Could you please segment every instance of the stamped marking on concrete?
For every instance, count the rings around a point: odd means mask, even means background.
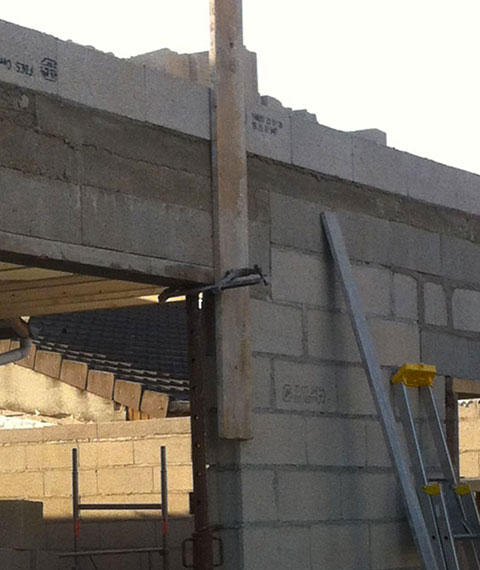
[[[274,119],[270,116],[252,112],[251,115],[251,127],[255,130],[269,135],[276,136],[281,128],[283,130],[283,122],[279,120]]]
[[[322,407],[326,400],[326,394],[325,389],[315,386],[307,384],[295,384],[285,383],[282,387],[282,393],[281,395],[282,401],[288,404],[291,403],[296,405],[307,404],[315,404]]]
[[[58,67],[57,62],[55,59],[48,57],[43,57],[38,63],[38,67],[35,62],[28,62],[12,59],[3,55],[0,55],[0,66],[11,72],[31,77],[35,77],[40,73],[45,81],[56,82],[58,78]]]

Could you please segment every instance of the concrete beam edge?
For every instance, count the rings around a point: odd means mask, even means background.
[[[49,35],[0,20],[0,49],[6,62],[0,65],[0,80],[143,121],[150,122],[205,139],[209,139],[209,88],[170,75],[158,69],[147,68],[143,64],[121,59],[95,49],[60,40]],[[480,177],[476,175],[384,146],[381,130],[370,136],[375,129],[347,133],[317,124],[313,115],[284,108],[271,97],[264,96],[260,105],[251,106],[246,110],[248,150],[256,154],[400,195],[480,216]],[[64,76],[62,67],[74,64],[76,76]],[[157,88],[161,90],[162,97],[158,97]]]

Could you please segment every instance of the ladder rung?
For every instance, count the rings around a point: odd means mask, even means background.
[[[457,540],[473,540],[480,539],[480,533],[470,534],[472,533],[469,533],[465,534],[458,534],[453,536],[454,539]]]

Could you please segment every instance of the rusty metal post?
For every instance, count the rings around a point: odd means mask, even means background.
[[[211,32],[210,66],[212,82],[212,102],[211,109],[212,131],[212,169],[214,204],[213,215],[214,224],[215,270],[217,281],[229,270],[249,266],[248,244],[247,167],[245,121],[244,68],[246,51],[243,45],[242,0],[210,0]],[[224,292],[218,296],[216,310],[216,331],[218,394],[218,424],[220,437],[230,439],[250,439],[252,435],[252,396],[250,302],[248,289],[237,289]]]
[[[78,469],[78,449],[73,447],[72,452],[72,495],[73,527],[73,549],[76,554],[78,550],[78,542],[80,535],[80,521],[78,504],[79,506],[79,492]],[[74,570],[78,570],[78,559],[74,556]]]
[[[189,361],[190,396],[191,416],[192,450],[193,485],[194,501],[193,505],[194,515],[193,558],[195,570],[213,570],[213,545],[211,529],[209,525],[208,510],[208,498],[206,468],[206,399],[205,395],[207,378],[207,356],[206,349],[207,329],[205,313],[199,306],[199,296],[190,294],[187,298],[187,310]]]

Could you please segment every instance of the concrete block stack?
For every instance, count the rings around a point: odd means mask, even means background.
[[[306,174],[290,176],[285,182],[283,169],[274,165],[268,172],[252,169],[251,185],[270,192],[270,268],[271,282],[265,294],[252,291],[254,370],[254,439],[237,445],[235,454],[218,453],[216,468],[222,472],[216,483],[221,494],[234,488],[236,497],[217,516],[231,533],[242,520],[241,563],[230,560],[233,568],[261,569],[322,568],[345,570],[355,567],[376,569],[417,568],[418,561],[398,487],[326,242],[318,218],[324,208],[337,210],[386,384],[398,419],[398,409],[389,380],[404,362],[427,362],[439,367],[434,391],[441,416],[445,415],[445,376],[467,372],[472,376],[480,343],[480,327],[476,327],[476,290],[470,269],[456,273],[449,253],[452,239],[469,250],[480,247],[457,237],[460,233],[454,216],[431,228],[429,215],[434,208],[420,210],[414,222],[407,219],[408,206],[400,217],[392,213],[398,206],[387,199],[360,205],[354,192],[347,192],[345,186],[325,183],[318,178],[316,194]],[[410,394],[428,469],[433,474],[438,473],[439,465],[417,393]],[[463,346],[454,359],[451,344]],[[479,461],[470,452],[469,465]],[[466,355],[464,345],[472,347]]]

